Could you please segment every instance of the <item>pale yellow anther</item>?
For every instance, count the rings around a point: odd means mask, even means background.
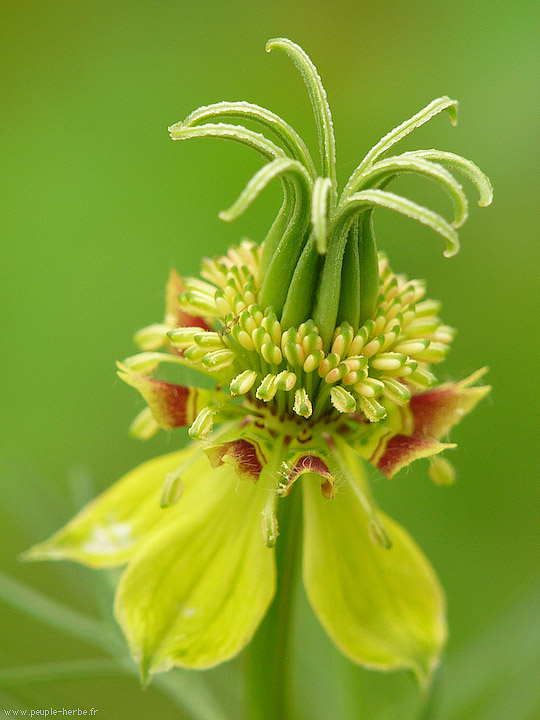
[[[380,316],[376,318],[374,326],[371,335],[373,336],[377,336],[381,334],[386,323],[386,319],[385,315],[381,314]]]
[[[382,336],[383,340],[380,350],[383,351],[388,350],[395,342],[398,336],[398,332],[394,330]]]
[[[217,296],[215,300],[216,307],[219,313],[223,317],[230,313],[232,309],[229,303],[225,297]]]
[[[228,284],[225,288],[224,292],[225,297],[232,309],[233,306],[235,301],[235,297],[237,294],[237,292],[235,288]]]
[[[327,384],[331,384],[337,382],[347,373],[347,369],[344,364],[340,364],[339,366],[333,369],[328,372],[324,379]]]
[[[407,327],[407,335],[411,338],[426,336],[428,336],[436,331],[441,324],[440,320],[437,318],[426,317],[428,318],[418,318],[413,320]]]
[[[281,371],[276,377],[276,382],[278,389],[289,391],[293,389],[295,385],[297,380],[297,376],[293,373],[288,371]]]
[[[440,301],[432,300],[428,299],[417,304],[416,307],[416,317],[419,318],[424,317],[428,317],[433,315],[437,315],[441,308],[441,304]]]
[[[160,427],[159,423],[155,419],[150,408],[146,407],[135,417],[130,426],[129,430],[130,436],[145,440],[149,439],[157,433]]]
[[[435,455],[430,458],[430,465],[428,473],[431,480],[438,485],[447,486],[451,485],[455,482],[456,474],[452,464],[447,459],[440,455]]]
[[[250,334],[244,330],[240,330],[238,334],[238,342],[248,351],[252,352],[255,348],[252,338]]]
[[[271,401],[274,397],[277,391],[277,379],[275,375],[267,374],[257,389],[256,393],[256,397],[261,400],[267,402]]]
[[[386,315],[386,320],[387,326],[390,321],[391,321],[400,313],[402,308],[400,303],[395,303],[387,310]]]
[[[169,331],[167,335],[172,344],[179,349],[183,349],[188,347],[193,344],[195,336],[201,333],[202,329],[199,327],[182,327]]]
[[[183,279],[183,285],[184,291],[189,292],[193,291],[198,292],[208,297],[213,299],[216,289],[210,284],[198,278],[188,277]]]
[[[233,395],[241,395],[247,393],[251,389],[257,378],[257,373],[252,370],[245,370],[245,371],[236,376],[231,382],[229,386],[230,390]]]
[[[435,332],[432,336],[432,340],[438,342],[448,344],[452,342],[454,338],[456,333],[455,329],[449,326],[440,326]]]
[[[238,316],[246,307],[246,303],[243,297],[239,295],[237,295],[235,300],[234,303],[234,310],[236,315]]]
[[[359,404],[363,413],[370,422],[378,422],[386,417],[386,411],[384,407],[374,399],[361,396],[359,398]]]
[[[366,342],[366,338],[362,335],[358,334],[354,338],[349,348],[348,355],[358,355],[363,349]]]
[[[194,336],[194,340],[197,346],[204,349],[209,349],[216,350],[222,348],[223,344],[220,336],[218,333],[209,331],[203,332],[202,331]]]
[[[316,350],[309,354],[305,360],[303,367],[304,372],[308,373],[312,372],[317,369],[324,358],[324,353],[320,350]]]
[[[213,427],[213,418],[217,408],[209,407],[205,407],[198,414],[188,431],[189,436],[194,439],[203,439],[209,435]]]
[[[272,365],[279,365],[282,360],[282,354],[280,349],[274,343],[270,341],[262,345],[261,349],[261,353],[266,362]]]
[[[331,402],[335,409],[342,413],[353,413],[356,409],[357,404],[353,395],[342,387],[338,386],[333,388],[332,389],[330,394]]]
[[[384,384],[381,382],[373,378],[366,378],[366,379],[354,385],[354,390],[360,395],[366,398],[374,398],[380,395],[384,388]]]
[[[381,339],[377,338],[370,341],[363,349],[362,353],[365,357],[369,358],[376,354],[380,349],[382,344]]]
[[[310,399],[305,388],[301,388],[295,392],[295,397],[293,409],[295,413],[302,417],[307,418],[311,416],[312,412],[312,404]]]
[[[257,328],[257,324],[255,320],[252,316],[248,316],[250,317],[245,318],[244,322],[242,323],[243,329],[251,335],[256,328]]]
[[[332,345],[331,351],[335,354],[342,358],[345,353],[346,349],[346,341],[345,337],[340,333],[335,339]]]
[[[189,361],[196,362],[200,360],[206,356],[208,351],[199,347],[195,345],[192,345],[186,349],[184,353],[184,357]]]
[[[429,344],[429,340],[423,339],[425,340],[407,340],[396,345],[394,350],[399,353],[403,353],[412,356],[424,350]]]
[[[356,371],[352,371],[348,373],[343,377],[342,382],[345,385],[354,385],[358,380],[358,374]]]
[[[154,324],[141,329],[134,336],[135,343],[143,350],[157,350],[163,345],[167,338],[167,332],[171,329],[169,326],[161,324]]]
[[[329,371],[337,367],[340,361],[339,357],[333,353],[329,353],[324,359],[321,363],[318,369],[318,373],[319,377],[323,378],[327,375]]]
[[[403,366],[407,359],[405,355],[397,353],[383,353],[373,358],[370,365],[375,369],[381,371],[398,369]]]
[[[233,352],[224,349],[208,353],[201,359],[203,363],[209,370],[218,371],[227,368],[234,362],[235,356]]]
[[[415,317],[415,310],[410,308],[403,312],[403,317],[401,325],[402,329],[403,330],[407,329],[408,333],[408,327]]]

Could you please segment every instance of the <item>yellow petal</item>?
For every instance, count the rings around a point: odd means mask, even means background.
[[[214,470],[204,457],[205,468],[197,462],[198,478],[189,502],[186,491],[174,509],[175,518],[149,539],[132,561],[121,578],[116,597],[115,614],[127,638],[133,655],[139,663],[143,677],[176,665],[191,668],[207,668],[233,657],[248,643],[271,602],[275,588],[275,564],[273,551],[264,545],[261,533],[261,515],[268,497],[263,489],[250,483],[240,483],[232,468],[226,464]]]
[[[378,513],[392,541],[391,549],[385,549],[371,540],[367,517],[352,489],[345,486],[333,500],[327,500],[321,496],[318,486],[309,478],[304,480],[304,512],[305,532],[303,558],[304,583],[311,605],[327,633],[344,654],[361,665],[381,670],[405,668],[413,670],[422,684],[426,683],[439,660],[446,639],[445,605],[443,592],[433,570],[425,556],[402,527],[384,514]]]
[[[133,555],[147,536],[156,530],[160,523],[167,520],[169,509],[163,510],[160,505],[161,488],[167,474],[193,459],[199,451],[195,445],[182,450],[148,461],[131,471],[100,496],[89,504],[64,527],[47,540],[29,549],[23,557],[30,560],[55,559],[71,559],[93,567],[111,567],[125,564]]]

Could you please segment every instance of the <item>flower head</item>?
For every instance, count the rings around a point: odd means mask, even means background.
[[[220,103],[200,108],[169,129],[173,140],[216,136],[248,145],[267,160],[222,219],[231,220],[239,216],[274,178],[281,182],[285,200],[262,245],[245,240],[219,258],[203,260],[200,278],[181,277],[173,270],[167,282],[165,319],[135,335],[142,352],[118,364],[120,377],[139,391],[148,405],[132,423],[132,434],[146,439],[160,428],[188,427],[195,444],[136,468],[91,504],[48,541],[30,550],[28,557],[71,558],[98,568],[127,564],[116,594],[116,615],[144,674],[177,665],[194,668],[210,667],[235,655],[249,642],[273,598],[276,580],[274,546],[279,540],[281,507],[302,483],[304,528],[303,577],[312,607],[335,644],[354,661],[378,669],[411,668],[424,681],[438,662],[446,637],[444,596],[433,569],[407,532],[377,508],[366,479],[365,462],[376,466],[389,478],[417,458],[430,457],[432,479],[443,484],[453,480],[452,467],[439,453],[453,445],[441,441],[490,389],[475,385],[483,370],[462,382],[438,384],[432,368],[446,357],[455,332],[438,318],[440,303],[426,298],[424,283],[393,272],[385,255],[377,251],[373,223],[374,208],[386,207],[428,225],[445,239],[447,257],[458,252],[457,229],[467,217],[467,199],[451,171],[460,173],[477,185],[480,205],[488,205],[492,194],[488,178],[471,162],[449,152],[422,150],[387,157],[395,143],[443,110],[455,121],[457,103],[443,96],[386,135],[369,151],[338,196],[332,122],[324,88],[308,56],[295,43],[279,38],[266,46],[284,50],[303,74],[315,115],[321,160],[320,175],[304,142],[282,118],[251,103]],[[415,173],[437,182],[450,196],[454,210],[453,222],[386,188],[403,173]],[[171,365],[186,366],[212,379],[211,389],[180,385],[158,374]],[[242,126],[243,120],[259,126],[266,134]]]

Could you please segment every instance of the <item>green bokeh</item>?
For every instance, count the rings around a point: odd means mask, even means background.
[[[259,163],[239,148],[211,141],[172,144],[165,129],[197,106],[224,99],[252,99],[281,113],[312,144],[315,137],[309,106],[300,78],[284,57],[264,54],[265,40],[280,34],[299,42],[314,59],[326,85],[334,115],[341,182],[380,135],[442,93],[460,99],[461,113],[457,131],[442,117],[417,132],[403,146],[448,148],[476,161],[492,178],[496,198],[490,210],[471,209],[471,218],[461,232],[462,253],[451,261],[443,259],[441,239],[413,223],[381,212],[377,219],[377,236],[396,269],[427,279],[430,295],[443,301],[443,318],[460,330],[442,375],[461,377],[487,364],[494,394],[453,434],[460,447],[452,455],[460,481],[449,490],[431,486],[424,463],[394,480],[374,483],[382,506],[412,532],[433,562],[447,591],[451,632],[445,673],[442,717],[451,720],[540,719],[537,669],[540,663],[540,575],[537,376],[540,197],[538,118],[540,114],[538,12],[535,2],[323,2],[171,2],[143,0],[139,2],[8,2],[0,7],[2,100],[1,326],[3,363],[1,448],[2,570],[48,595],[93,614],[92,573],[72,566],[20,565],[16,555],[54,530],[74,512],[73,479],[91,477],[96,493],[138,462],[177,446],[177,437],[162,435],[144,445],[129,438],[125,430],[139,406],[134,392],[115,379],[114,362],[132,353],[131,333],[162,315],[164,279],[173,264],[185,274],[196,273],[201,254],[215,254],[244,234],[260,242],[280,201],[276,188],[231,227],[217,220],[218,211],[229,206]],[[404,675],[382,676],[353,668],[333,649],[305,607],[298,622],[297,691],[306,719],[359,717],[346,698],[352,692],[368,720],[407,720],[417,701],[411,681]],[[109,677],[0,692],[1,707],[97,707],[100,719],[169,717],[174,710],[156,687],[142,693],[135,678]],[[1,611],[0,665],[6,668],[53,660],[96,657],[96,651],[6,609]],[[238,701],[226,688],[232,667],[208,676],[234,720]],[[410,194],[445,205],[430,188],[410,183]]]

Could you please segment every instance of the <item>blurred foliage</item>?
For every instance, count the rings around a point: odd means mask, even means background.
[[[201,253],[214,254],[244,234],[261,241],[280,198],[277,189],[230,227],[217,220],[218,210],[228,207],[258,163],[250,154],[222,143],[171,144],[165,129],[200,104],[227,99],[248,99],[270,107],[290,121],[308,141],[315,136],[302,82],[283,58],[264,55],[267,38],[283,34],[302,44],[320,69],[334,113],[341,175],[345,177],[380,135],[442,93],[459,98],[462,111],[457,131],[441,118],[414,134],[414,147],[441,147],[473,159],[492,177],[496,202],[487,212],[474,209],[461,234],[460,256],[444,261],[440,239],[409,221],[381,212],[376,217],[378,237],[396,269],[427,279],[430,296],[443,300],[443,318],[460,330],[443,372],[458,378],[487,363],[494,395],[454,433],[458,484],[448,489],[431,487],[423,465],[391,482],[373,478],[379,503],[410,530],[436,566],[448,594],[451,635],[438,695],[423,716],[432,720],[537,720],[540,716],[540,569],[536,367],[540,206],[538,44],[537,3],[428,2],[283,2],[165,2],[6,1],[0,9],[4,37],[0,50],[2,85],[2,270],[0,324],[3,348],[1,538],[2,571],[51,599],[92,617],[110,610],[110,585],[89,571],[66,565],[20,565],[16,555],[60,526],[88,494],[97,493],[138,462],[177,446],[184,438],[164,434],[144,445],[129,438],[125,430],[138,407],[134,394],[115,379],[114,361],[132,353],[131,333],[162,316],[163,285],[171,264],[185,273],[196,273]],[[241,718],[240,660],[199,676],[178,672],[142,692],[129,662],[115,663],[90,645],[22,614],[12,606],[24,595],[7,587],[10,604],[1,609],[0,708],[96,707],[100,719],[190,717],[189,697],[208,718]],[[313,618],[299,587],[295,695],[301,720],[341,719],[404,720],[420,716],[422,702],[407,675],[379,675],[353,667],[332,647]],[[71,662],[73,679],[61,682],[50,675],[23,685],[17,668]],[[433,190],[411,182],[409,189],[423,200]]]

